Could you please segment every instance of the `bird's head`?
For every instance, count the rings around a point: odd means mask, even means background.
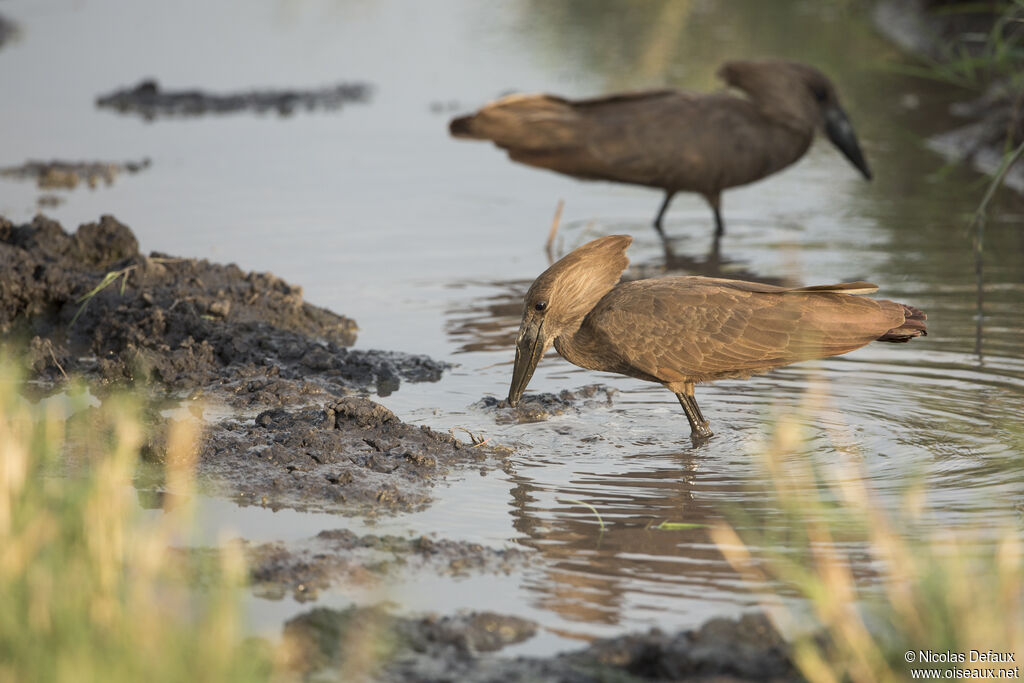
[[[516,343],[516,354],[508,400],[513,407],[517,404],[530,380],[540,359],[556,338],[577,331],[587,314],[616,284],[629,262],[624,253],[633,240],[629,235],[612,235],[596,239],[574,250],[551,266],[535,280],[525,296],[522,321]]]
[[[816,68],[801,63],[778,60],[734,61],[725,63],[719,70],[719,76],[727,83],[746,92],[772,115],[812,125],[823,130],[828,138],[850,162],[870,181],[872,174],[860,148],[855,132],[846,113],[841,106],[833,83]]]

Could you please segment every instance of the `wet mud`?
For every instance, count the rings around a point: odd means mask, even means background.
[[[44,209],[55,208],[64,203],[64,198],[60,195],[49,193],[38,195],[36,202],[38,209]]]
[[[59,389],[71,374],[88,378],[98,396],[112,386],[139,386],[168,398],[187,398],[198,414],[203,404],[225,406],[237,415],[206,426],[198,458],[198,473],[208,487],[241,503],[370,514],[418,509],[430,503],[430,488],[457,466],[500,467],[504,462],[496,449],[461,442],[452,436],[408,424],[364,396],[372,391],[385,396],[406,381],[438,381],[448,365],[423,356],[372,350],[351,350],[358,328],[353,320],[303,301],[302,290],[268,273],[246,273],[236,266],[156,254],[143,256],[130,229],[109,215],[70,234],[44,216],[20,227],[0,218],[0,334],[27,358],[28,377],[37,385]],[[163,437],[168,421],[152,410],[153,435],[144,452],[149,461],[164,458]]]
[[[71,190],[81,185],[94,189],[102,183],[107,186],[112,185],[121,173],[135,174],[148,168],[151,163],[148,158],[137,162],[75,162],[54,160],[46,162],[40,161],[29,161],[19,166],[0,168],[0,177],[34,181],[39,189],[46,190],[62,189]]]
[[[469,407],[493,415],[497,424],[532,423],[544,421],[556,416],[567,414],[578,414],[586,410],[610,407],[617,390],[602,384],[591,384],[572,390],[564,390],[556,394],[548,392],[524,395],[517,406],[513,407],[509,405],[507,400],[489,396],[484,397]]]
[[[547,658],[509,658],[486,654],[528,639],[536,633],[537,625],[527,620],[490,613],[473,613],[455,616],[411,619],[392,616],[379,607],[338,610],[318,608],[292,619],[284,625],[291,666],[311,677],[317,672],[359,665],[359,658],[375,657],[384,663],[369,673],[372,680],[392,682],[460,681],[477,682],[520,681],[590,683],[609,681],[799,681],[788,646],[763,615],[747,615],[739,619],[712,619],[698,629],[669,634],[657,630],[594,642],[584,649]]]
[[[208,428],[199,456],[199,474],[219,486],[221,494],[231,496],[241,505],[255,504],[274,508],[287,507],[300,510],[332,511],[369,516],[422,509],[431,502],[431,486],[444,480],[455,467],[476,466],[488,471],[505,465],[496,449],[463,443],[450,435],[402,422],[390,410],[366,398],[355,396],[329,402],[322,407],[297,410],[273,409],[261,413],[253,420],[228,419]]]
[[[250,407],[313,402],[316,396],[341,395],[372,389],[384,394],[397,388],[401,381],[437,381],[447,365],[422,356],[347,349],[357,338],[355,321],[303,301],[302,289],[267,273],[244,272],[236,266],[158,254],[142,255],[130,229],[108,215],[69,234],[57,223],[41,216],[20,227],[0,218],[0,333],[28,340],[32,379],[59,382],[65,373],[75,373],[110,383],[148,380],[165,389],[208,397],[213,394],[232,405]]]
[[[250,111],[258,113],[276,112],[279,116],[289,116],[297,111],[336,110],[348,104],[369,102],[372,90],[369,84],[357,82],[339,84],[321,88],[302,90],[258,90],[224,94],[210,93],[199,90],[163,90],[156,80],[150,79],[96,98],[97,107],[112,109],[120,113],[138,115],[149,121],[161,117],[189,117]]]
[[[533,553],[519,548],[496,549],[473,543],[424,536],[406,537],[391,535],[359,535],[347,529],[324,530],[315,537],[292,543],[277,542],[261,544],[243,543],[253,591],[257,596],[267,599],[280,599],[288,595],[301,602],[316,600],[320,592],[335,587],[364,587],[376,584],[400,571],[427,571],[434,574],[454,576],[489,573],[507,574],[525,567]],[[216,555],[216,550],[195,549],[186,551],[190,556]]]

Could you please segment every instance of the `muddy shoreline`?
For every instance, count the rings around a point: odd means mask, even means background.
[[[372,393],[387,395],[405,382],[437,382],[448,366],[425,356],[348,348],[356,340],[357,326],[354,320],[303,301],[302,290],[268,273],[246,273],[236,266],[158,254],[143,255],[131,230],[110,215],[70,233],[43,216],[21,226],[0,219],[0,332],[25,353],[31,382],[44,390],[60,390],[69,375],[85,377],[99,397],[115,388],[141,388],[154,399],[179,399],[193,405],[218,405],[234,416],[207,423],[200,448],[199,475],[215,492],[246,504],[369,515],[422,508],[431,500],[430,489],[456,467],[502,467],[503,455],[492,448],[468,445],[447,434],[405,424],[389,410],[365,397]],[[161,436],[168,423],[152,410],[154,438],[146,453],[150,460],[163,458]]]
[[[484,612],[474,612],[442,617],[430,616],[414,619],[395,617],[379,607],[340,609],[315,608],[285,623],[284,636],[293,668],[309,677],[319,672],[345,672],[353,650],[372,650],[383,663],[367,670],[347,672],[358,677],[369,675],[373,680],[409,683],[444,681],[484,682],[527,681],[538,683],[598,683],[606,681],[720,681],[802,681],[792,662],[790,648],[763,615],[748,615],[738,619],[713,619],[696,629],[669,634],[656,630],[595,641],[587,647],[546,658],[493,656],[489,654],[533,636],[539,625],[527,620]]]
[[[352,103],[366,103],[371,96],[372,88],[369,84],[359,82],[343,83],[321,88],[307,89],[255,90],[242,92],[212,93],[196,89],[184,90],[163,89],[155,79],[147,79],[134,86],[122,88],[96,98],[96,107],[110,109],[122,114],[135,114],[148,121],[161,117],[193,117],[211,114],[227,114],[249,111],[262,114],[273,112],[283,117],[293,115],[296,111],[337,110]]]
[[[438,382],[447,365],[424,356],[352,348],[358,329],[354,320],[304,301],[301,289],[268,273],[245,272],[236,266],[154,253],[144,256],[131,229],[110,215],[68,233],[60,224],[41,216],[22,226],[0,218],[0,333],[9,349],[24,356],[30,384],[45,393],[63,390],[70,376],[84,377],[97,398],[117,389],[134,391],[153,406],[148,412],[153,434],[143,456],[158,466],[165,457],[163,437],[173,421],[159,410],[170,401],[181,402],[201,417],[204,405],[218,405],[232,416],[205,422],[198,453],[198,475],[205,488],[245,505],[325,511],[368,518],[421,509],[431,505],[433,487],[455,472],[474,468],[482,474],[509,467],[507,450],[464,441],[422,426],[410,425],[368,396],[396,391],[403,382]],[[471,680],[598,681],[612,675],[621,680],[789,680],[797,678],[785,643],[763,617],[710,621],[699,630],[667,634],[656,631],[597,642],[579,651],[547,658],[499,658],[487,654],[535,636],[540,625],[515,616],[482,612],[412,618],[392,615],[379,607],[342,610],[318,608],[292,619],[284,627],[284,642],[296,656],[291,667],[308,676],[343,665],[346,653],[338,648],[352,624],[372,623],[388,649],[373,677],[385,681]],[[437,536],[361,536],[340,527],[299,542],[244,543],[253,593],[263,598],[313,601],[325,590],[373,585],[399,570],[456,576],[522,571],[538,560],[535,551],[514,547],[498,549]],[[499,421],[529,422],[609,404],[613,391],[594,384],[574,392],[528,396],[516,411],[492,398],[475,405]],[[160,501],[167,493],[159,477],[136,481],[143,498]],[[182,558],[199,566],[216,550],[182,549]],[[93,408],[70,420],[90,419]]]

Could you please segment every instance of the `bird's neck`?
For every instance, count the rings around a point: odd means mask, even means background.
[[[588,369],[599,370],[605,369],[603,364],[596,364],[599,355],[597,346],[588,331],[584,325],[569,333],[564,333],[554,339],[554,346],[556,350],[564,359],[577,366]]]
[[[806,97],[796,96],[789,90],[758,84],[743,87],[748,96],[764,116],[774,123],[797,133],[812,136],[817,127],[821,125],[821,112],[819,107]]]
[[[782,169],[803,157],[813,141],[815,129],[813,124],[801,123],[791,118],[788,123],[781,121],[772,121],[779,127],[781,135],[772,136],[764,141],[769,148],[768,155],[772,160],[772,172]]]

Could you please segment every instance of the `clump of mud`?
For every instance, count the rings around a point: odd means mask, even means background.
[[[485,613],[415,619],[392,616],[378,607],[337,610],[318,608],[293,619],[285,624],[285,640],[293,668],[303,672],[345,669],[358,656],[381,662],[369,673],[371,680],[414,682],[454,680],[480,683],[504,681],[595,683],[607,681],[672,681],[695,680],[736,681],[802,681],[791,660],[788,646],[764,615],[748,615],[738,619],[713,619],[697,629],[668,634],[657,630],[598,641],[581,650],[546,658],[509,658],[481,655],[533,637],[538,627],[532,622],[517,617]]]
[[[459,675],[479,652],[488,652],[529,639],[538,631],[535,623],[521,618],[485,612],[475,612],[454,616],[410,619],[395,617],[378,607],[339,609],[316,608],[287,622],[284,631],[286,667],[307,675],[330,671],[343,671],[342,677],[363,680],[370,674],[370,680],[434,681],[447,680],[468,680]],[[389,662],[376,672],[361,669],[383,660]],[[406,679],[400,669],[415,671]],[[533,680],[529,679],[492,679],[497,680]]]
[[[157,81],[150,79],[141,82],[133,87],[121,89],[97,98],[96,103],[98,107],[113,109],[121,113],[141,115],[145,120],[152,120],[159,116],[180,117],[235,113],[240,111],[275,112],[282,116],[288,116],[298,110],[336,110],[348,104],[368,102],[372,88],[366,83],[355,82],[308,90],[257,90],[237,93],[215,94],[197,90],[170,91],[161,89]]]
[[[254,409],[284,404],[299,405],[375,388],[382,396],[396,389],[402,380],[437,381],[447,366],[426,357],[379,351],[356,351],[345,348],[356,340],[355,321],[303,301],[302,290],[268,273],[245,272],[236,266],[158,254],[142,255],[130,229],[109,215],[97,222],[82,225],[75,234],[67,234],[58,223],[39,216],[31,224],[16,226],[0,217],[0,333],[26,339],[33,379],[58,383],[67,374],[76,373],[107,382],[128,382],[144,378],[175,392],[185,391]]]
[[[545,392],[545,393],[524,395],[516,407],[510,406],[507,400],[490,396],[486,396],[469,407],[489,413],[493,413],[498,424],[531,423],[544,421],[552,417],[569,413],[578,414],[585,410],[612,406],[612,396],[618,391],[602,384],[591,384],[575,390],[563,390],[557,394]]]
[[[472,573],[507,574],[526,565],[533,552],[517,548],[494,549],[479,544],[420,536],[415,538],[390,535],[359,535],[347,529],[324,530],[315,537],[296,542],[279,542],[252,544],[242,541],[254,593],[264,599],[280,599],[290,594],[296,601],[303,602],[317,599],[321,591],[334,587],[367,587],[398,571],[412,570],[426,570],[435,574],[465,576]],[[191,549],[182,551],[189,559],[200,560],[219,555],[217,550]]]
[[[273,409],[261,413],[253,420],[224,420],[208,429],[199,454],[199,474],[219,485],[240,504],[373,515],[421,509],[431,503],[430,488],[444,479],[455,466],[501,464],[494,450],[467,445],[450,436],[422,426],[407,425],[386,408],[367,399],[354,396],[330,402],[322,408],[308,408],[297,410]]]
[[[39,188],[48,190],[57,189],[71,190],[83,184],[94,190],[101,182],[110,187],[121,173],[137,173],[148,168],[151,163],[148,158],[137,162],[74,162],[54,160],[47,162],[31,160],[19,166],[0,168],[0,176],[21,180],[34,180]]]

